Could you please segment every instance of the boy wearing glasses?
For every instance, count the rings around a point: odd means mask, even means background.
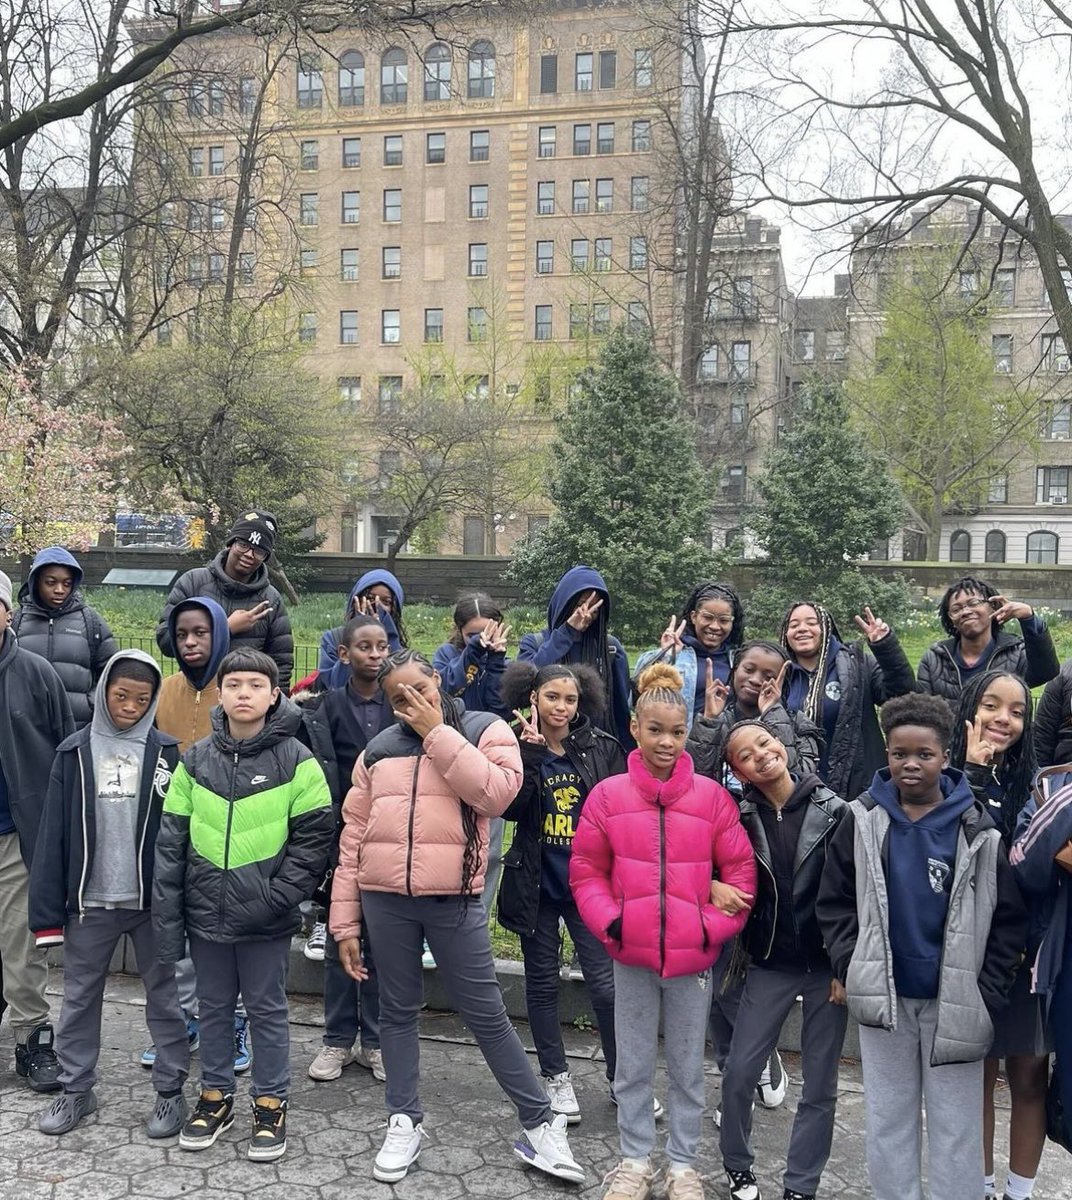
[[[289,688],[293,664],[293,641],[290,624],[280,593],[269,582],[267,562],[272,553],[278,532],[276,518],[270,512],[251,510],[240,516],[228,531],[225,547],[210,564],[186,571],[173,585],[156,631],[157,644],[166,655],[174,657],[176,652],[170,626],[170,616],[175,605],[194,596],[206,596],[217,601],[226,613],[231,649],[253,649],[264,651],[278,666],[280,687],[286,692]]]

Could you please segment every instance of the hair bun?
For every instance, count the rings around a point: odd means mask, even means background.
[[[676,668],[665,663],[657,663],[645,668],[640,674],[636,682],[636,689],[638,697],[656,689],[663,689],[679,693],[683,691],[684,682],[680,673]]]

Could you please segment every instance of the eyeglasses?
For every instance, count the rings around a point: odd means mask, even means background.
[[[974,597],[963,601],[958,607],[949,609],[948,614],[951,620],[955,621],[962,616],[967,615],[982,607],[988,606],[988,602],[985,598],[979,597]]]
[[[240,538],[234,540],[233,544],[243,556],[249,552],[259,562],[265,561],[268,556],[268,551],[263,548],[254,546],[249,542]]]

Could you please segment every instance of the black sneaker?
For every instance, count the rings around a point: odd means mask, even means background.
[[[253,1103],[253,1117],[251,1139],[247,1154],[248,1159],[256,1161],[271,1161],[282,1157],[286,1150],[286,1119],[287,1101],[272,1097],[257,1097]]]
[[[734,1171],[726,1168],[726,1172],[730,1186],[730,1193],[731,1200],[761,1200],[761,1194],[754,1174],[751,1170],[741,1171]]]
[[[183,1126],[179,1134],[179,1144],[182,1149],[196,1151],[205,1149],[213,1145],[220,1135],[232,1126],[234,1119],[234,1097],[219,1090],[202,1090],[193,1113]]]
[[[60,1067],[54,1049],[54,1036],[51,1024],[42,1024],[34,1029],[25,1042],[15,1046],[15,1065],[17,1075],[27,1079],[32,1090],[43,1093],[59,1091],[61,1087],[59,1080]]]
[[[783,1192],[783,1200],[816,1200],[815,1193],[806,1194],[786,1188]]]

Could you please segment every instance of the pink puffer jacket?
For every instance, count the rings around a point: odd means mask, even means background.
[[[570,866],[570,887],[585,925],[603,942],[612,957],[626,965],[645,967],[667,978],[700,972],[711,966],[725,944],[744,928],[748,912],[729,918],[710,904],[710,885],[714,876],[754,896],[757,875],[752,847],[731,796],[721,785],[695,773],[690,755],[683,753],[666,783],[650,775],[638,750],[629,754],[627,774],[604,779],[588,794],[573,843]],[[611,937],[607,928],[620,918],[620,938]]]
[[[329,928],[337,940],[360,936],[360,889],[415,895],[457,895],[461,890],[465,834],[461,807],[468,804],[478,815],[479,849],[477,866],[469,885],[468,894],[481,894],[487,862],[488,818],[502,814],[513,800],[521,784],[522,768],[518,741],[505,722],[487,713],[472,712],[461,715],[465,735],[444,724],[436,728],[422,741],[405,726],[395,725],[375,737],[355,763],[351,787],[345,800],[338,867],[333,878]]]

